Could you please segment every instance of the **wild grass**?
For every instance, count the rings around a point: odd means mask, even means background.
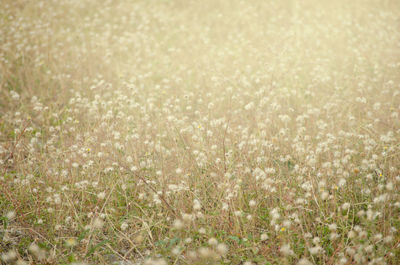
[[[400,2],[387,0],[317,1],[206,0],[202,1],[120,0],[50,0],[45,1],[5,0],[0,3],[0,264],[223,264],[400,264]]]

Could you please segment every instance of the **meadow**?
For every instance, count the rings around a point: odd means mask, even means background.
[[[400,264],[400,2],[395,0],[246,0],[0,0],[0,264],[56,264],[181,265],[186,264],[301,265]]]

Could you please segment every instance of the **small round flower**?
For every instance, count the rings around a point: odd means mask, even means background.
[[[65,240],[65,245],[68,247],[72,247],[76,246],[78,242],[77,241],[75,238],[69,238]]]
[[[321,194],[321,199],[323,200],[327,200],[329,196],[329,193],[327,191],[323,191]]]
[[[173,224],[173,227],[178,230],[179,230],[183,229],[184,225],[184,224],[180,219],[176,219]]]
[[[103,220],[100,219],[102,218],[95,218],[93,222],[93,228],[97,229],[101,229],[102,228],[104,224]]]
[[[221,243],[217,245],[216,250],[220,255],[224,255],[227,254],[228,250],[228,248],[226,244],[222,243]]]
[[[121,225],[121,230],[124,231],[128,228],[129,225],[125,222],[124,221]]]
[[[350,203],[347,202],[343,204],[342,207],[343,210],[348,210],[350,207]]]
[[[290,256],[294,254],[293,250],[291,249],[289,244],[287,244],[283,245],[280,249],[280,252],[285,256]]]
[[[265,241],[268,240],[269,237],[268,236],[266,233],[263,233],[263,235],[262,233],[260,237],[261,241]]]
[[[199,255],[203,258],[210,258],[213,254],[213,252],[208,248],[204,247],[200,247],[198,251]]]
[[[98,199],[103,200],[105,198],[106,194],[105,192],[101,192],[97,194]]]
[[[321,252],[322,248],[320,246],[317,246],[309,248],[309,251],[311,255],[317,255]]]
[[[208,240],[208,244],[212,246],[216,246],[218,243],[217,239],[213,238],[211,238]]]
[[[337,227],[338,226],[334,223],[329,225],[328,226],[329,230],[332,231],[336,231]]]
[[[16,215],[15,212],[16,211],[9,211],[8,213],[7,211],[6,217],[9,221],[10,220],[14,219]]]
[[[10,263],[17,258],[17,254],[15,250],[11,250],[7,252],[2,254],[1,256],[1,260],[3,260],[6,264]]]
[[[298,265],[313,265],[312,261],[311,263],[307,258],[301,258],[297,264]]]
[[[197,211],[201,209],[201,205],[199,201],[196,199],[194,199],[193,204],[193,208],[196,212]]]

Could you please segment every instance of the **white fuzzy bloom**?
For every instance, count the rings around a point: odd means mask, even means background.
[[[6,263],[8,263],[16,259],[17,257],[17,252],[16,254],[15,250],[11,250],[7,252],[2,254],[1,256],[1,260],[2,260]]]
[[[291,249],[289,244],[287,244],[283,245],[280,249],[280,251],[283,255],[287,256],[290,256],[294,254],[293,250]]]
[[[213,238],[211,238],[208,240],[208,244],[212,246],[216,246],[218,243],[217,239]]]
[[[101,192],[97,194],[98,199],[103,200],[105,198],[106,194],[105,192]]]
[[[348,210],[350,207],[350,203],[347,203],[347,202],[343,204],[342,207],[343,210]]]
[[[254,102],[252,102],[248,103],[248,104],[244,106],[245,110],[249,110],[253,109],[255,105]]]
[[[216,247],[216,251],[221,255],[226,255],[228,251],[228,246],[226,244],[222,243],[218,244]]]
[[[184,224],[180,219],[176,219],[175,221],[174,219],[173,226],[174,228],[178,230],[179,230],[183,229],[184,225]]]
[[[268,240],[269,237],[268,236],[266,233],[263,233],[263,235],[262,233],[260,237],[261,241],[265,241]]]
[[[317,255],[321,252],[322,248],[320,246],[317,246],[309,248],[309,251],[311,255]]]
[[[14,219],[16,215],[15,211],[11,211],[7,212],[6,216],[8,220],[10,220]]]
[[[338,226],[334,223],[329,225],[328,226],[329,230],[332,231],[336,231],[337,227]]]
[[[329,196],[329,193],[327,191],[323,191],[321,194],[321,199],[323,200],[327,200]]]
[[[198,251],[199,255],[204,258],[208,258],[212,256],[213,252],[208,248],[204,247],[200,247]]]
[[[145,261],[144,264],[145,265],[167,265],[167,262],[163,259],[149,259]]]
[[[124,221],[121,225],[121,230],[124,231],[128,228],[129,225],[125,222]]]
[[[10,91],[11,97],[12,99],[17,101],[18,100],[20,99],[20,95],[16,92],[12,90]]]
[[[197,211],[201,209],[201,205],[199,201],[196,199],[194,199],[193,204],[193,208],[196,212]]]
[[[311,263],[307,258],[301,258],[297,264],[298,265],[313,265],[312,261]]]
[[[345,186],[346,183],[346,179],[342,178],[341,178],[338,183],[338,186],[341,187]]]
[[[104,223],[101,219],[102,218],[95,218],[93,222],[93,228],[97,229],[101,229],[103,227]]]

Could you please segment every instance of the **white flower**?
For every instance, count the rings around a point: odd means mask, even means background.
[[[226,244],[222,243],[221,243],[217,245],[216,250],[220,255],[224,255],[228,252],[228,248]]]
[[[280,249],[280,251],[283,255],[288,256],[294,255],[294,253],[292,249],[291,249],[289,244],[287,244],[283,245]]]
[[[263,233],[263,235],[262,233],[260,237],[261,241],[265,241],[269,238],[267,234],[265,233]]]
[[[216,246],[218,243],[217,239],[213,238],[211,238],[208,240],[208,244],[212,246]]]
[[[350,207],[350,203],[347,203],[347,202],[343,204],[342,207],[343,210],[348,210]]]
[[[17,257],[17,253],[13,250],[11,250],[7,252],[2,254],[1,256],[1,260],[2,260],[6,263],[8,263],[16,259]]]
[[[312,261],[311,263],[307,258],[302,258],[302,260],[301,258],[297,264],[298,265],[313,265]]]
[[[97,229],[101,229],[103,227],[104,223],[100,218],[95,218],[93,222],[93,228]]]
[[[125,222],[124,221],[121,225],[121,230],[124,231],[128,228],[129,225]]]
[[[106,194],[105,192],[101,192],[97,194],[97,197],[101,200],[103,200],[105,198]]]
[[[6,216],[8,220],[11,220],[15,218],[15,215],[16,217],[15,211],[10,211],[8,212],[7,212]]]
[[[173,224],[173,227],[178,230],[179,230],[183,229],[184,225],[184,224],[180,219],[176,219]]]

